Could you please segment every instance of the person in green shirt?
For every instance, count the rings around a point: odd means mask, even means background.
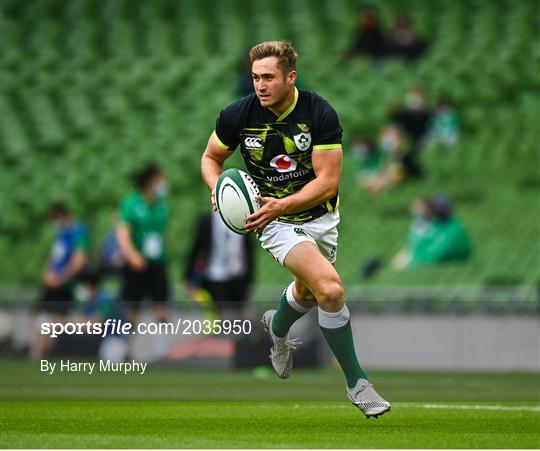
[[[384,162],[381,154],[369,138],[360,135],[355,141],[352,147],[352,156],[355,163],[357,181],[361,186],[369,184],[369,181],[377,176],[382,167]]]
[[[472,252],[472,246],[470,238],[465,228],[453,214],[451,201],[445,195],[437,195],[430,198],[418,200],[413,203],[412,210],[414,218],[408,235],[406,247],[399,252],[393,259],[393,265],[395,269],[400,270],[411,267],[450,262],[462,262],[467,260]]]
[[[379,157],[376,170],[372,172],[371,176],[363,181],[362,185],[374,196],[379,194],[386,189],[396,185],[416,171],[416,165],[410,151],[410,147],[405,135],[398,125],[391,123],[384,126],[380,132],[378,153]]]
[[[459,115],[452,105],[451,101],[446,96],[440,96],[437,102],[437,105],[429,124],[428,138],[431,143],[435,144],[439,143],[447,147],[451,147],[458,142],[460,125]]]
[[[164,321],[168,316],[167,305],[169,294],[169,284],[166,263],[167,258],[164,238],[169,216],[169,209],[165,199],[168,190],[168,186],[165,175],[161,169],[154,164],[148,164],[136,174],[135,179],[136,190],[123,199],[120,206],[120,220],[116,231],[118,243],[126,262],[123,271],[123,280],[122,299],[126,304],[128,316],[131,321],[136,321],[141,304],[146,299],[153,302],[155,313],[159,321]]]

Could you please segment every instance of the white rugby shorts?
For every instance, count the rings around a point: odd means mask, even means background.
[[[324,257],[333,264],[336,260],[338,233],[337,226],[340,220],[339,211],[334,211],[311,221],[301,224],[294,224],[276,221],[271,222],[262,232],[258,239],[263,249],[267,250],[279,263],[283,265],[285,258],[291,249],[300,242],[309,241],[316,244]]]

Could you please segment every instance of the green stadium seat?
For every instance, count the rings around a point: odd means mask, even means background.
[[[375,67],[368,61],[338,62],[356,30],[360,2],[322,0],[315,9],[309,0],[262,2],[257,8],[241,0],[214,2],[143,0],[139,1],[37,0],[30,2],[0,1],[0,55],[3,69],[0,75],[1,163],[8,168],[2,190],[3,218],[1,247],[12,254],[15,264],[1,266],[3,277],[12,282],[35,283],[48,242],[45,208],[52,200],[63,199],[77,206],[98,240],[111,225],[101,212],[111,208],[130,187],[129,175],[144,161],[155,158],[169,170],[178,211],[187,216],[207,207],[207,194],[199,180],[199,159],[220,108],[234,100],[235,75],[248,47],[261,39],[290,38],[300,52],[299,69],[308,86],[329,99],[339,112],[344,131],[345,167],[341,191],[343,212],[339,266],[347,285],[364,284],[368,286],[480,284],[510,270],[525,284],[540,280],[539,269],[530,264],[539,244],[530,244],[534,235],[534,214],[523,215],[536,204],[534,182],[538,143],[539,84],[538,2],[459,1],[453,2],[412,1],[404,6],[420,32],[429,42],[429,52],[414,65],[392,60]],[[358,188],[350,156],[350,144],[358,132],[375,138],[385,121],[388,101],[401,99],[413,84],[422,84],[432,98],[447,93],[457,105],[463,126],[460,141],[453,149],[434,148],[421,155],[427,177],[372,199]],[[428,268],[400,275],[386,268],[375,279],[365,282],[359,279],[359,265],[378,254],[387,262],[402,244],[409,223],[408,206],[413,198],[436,191],[449,192],[462,202],[456,206],[479,242],[469,264],[448,268]],[[376,2],[387,26],[394,13],[404,8],[402,0]],[[277,267],[258,275],[263,283],[285,283],[286,274]],[[174,216],[171,236],[187,236],[192,225]],[[519,217],[524,231],[514,238],[507,218]],[[173,256],[178,263],[187,243],[174,241]],[[19,239],[33,232],[37,238],[30,242]],[[262,252],[257,255],[266,267],[268,257]],[[28,186],[33,195],[26,194],[16,186]],[[482,243],[483,235],[498,244]]]

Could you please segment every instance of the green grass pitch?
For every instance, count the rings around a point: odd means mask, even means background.
[[[144,448],[485,448],[540,448],[540,387],[538,374],[433,373],[401,372],[371,372],[370,376],[382,394],[393,403],[392,411],[377,420],[368,420],[346,401],[342,376],[337,370],[311,371],[295,371],[289,380],[282,381],[270,374],[246,372],[188,371],[170,367],[152,368],[145,375],[101,374],[41,374],[37,363],[1,359],[1,448],[91,447]]]

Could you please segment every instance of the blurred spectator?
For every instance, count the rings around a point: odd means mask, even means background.
[[[122,300],[126,302],[130,321],[136,322],[141,303],[146,299],[153,302],[154,311],[159,321],[163,321],[168,317],[167,304],[169,297],[169,284],[167,271],[165,242],[164,238],[169,216],[169,210],[166,200],[166,196],[168,192],[168,184],[162,170],[154,164],[148,164],[135,175],[136,190],[124,198],[120,206],[120,219],[117,229],[117,240],[126,263],[123,272],[123,281]]]
[[[186,258],[184,275],[185,287],[195,301],[199,301],[207,312],[211,307],[212,302],[220,313],[229,312],[238,314],[246,308],[254,272],[254,262],[252,245],[250,236],[236,234],[225,225],[218,212],[200,215],[191,249]],[[209,295],[205,298],[199,290],[203,289]]]
[[[445,146],[450,147],[454,145],[457,141],[459,136],[459,116],[448,98],[442,95],[438,100],[435,110],[430,121],[428,134],[430,143],[439,143]]]
[[[349,52],[349,56],[359,56],[370,57],[374,59],[379,59],[385,57],[385,36],[380,24],[379,18],[375,10],[369,9],[362,12],[359,18],[358,28],[352,48]]]
[[[411,24],[409,19],[406,15],[401,13],[394,17],[392,28],[390,31],[387,43],[387,55],[390,56],[402,57],[409,60],[414,60],[420,57],[425,53],[426,47],[425,42],[420,39],[416,31]]]
[[[84,325],[80,333],[72,334],[62,334],[53,340],[51,355],[57,356],[98,357],[104,360],[111,360],[118,363],[125,359],[127,352],[127,344],[125,338],[119,334],[110,332],[116,322],[124,320],[114,297],[100,286],[101,279],[100,274],[93,270],[84,270],[78,277],[78,282],[75,289],[75,295],[80,307],[69,320]],[[100,331],[101,333],[89,333],[88,328],[94,330],[92,325],[100,323],[104,324],[108,319],[110,323],[107,330]]]
[[[430,111],[426,104],[425,91],[420,87],[416,86],[409,91],[406,97],[405,107],[394,109],[390,114],[390,118],[391,122],[398,124],[410,139],[412,147],[412,151],[417,151],[421,146],[423,141],[427,135],[428,127],[431,115]]]
[[[373,178],[378,173],[382,166],[383,161],[381,154],[371,140],[366,137],[360,136],[355,141],[352,147],[352,155],[356,165],[357,180],[361,185]]]
[[[411,267],[449,262],[461,262],[468,259],[472,250],[471,242],[468,234],[464,227],[454,215],[450,199],[444,195],[438,195],[433,197],[414,201],[411,208],[413,219],[409,233],[406,247],[395,256],[392,263],[395,269],[400,270]]]
[[[115,275],[120,274],[125,262],[117,237],[116,227],[118,222],[118,216],[116,212],[112,215],[114,226],[107,234],[99,250],[98,257],[98,262],[100,270],[104,275]]]
[[[39,320],[59,322],[64,322],[66,315],[73,307],[73,298],[74,281],[77,275],[83,268],[87,260],[87,253],[89,245],[89,239],[87,229],[81,221],[76,220],[68,208],[63,203],[54,203],[49,210],[49,218],[53,223],[56,229],[56,233],[49,258],[43,274],[42,285],[42,293],[38,305],[38,309],[41,313]],[[31,358],[39,359],[46,355],[53,341],[45,335],[38,334],[37,339],[31,344],[30,353]]]
[[[411,152],[410,147],[406,138],[398,126],[394,124],[389,124],[381,130],[379,142],[380,155],[385,160],[380,169],[371,176],[363,181],[362,185],[368,189],[373,195],[377,195],[383,190],[396,184],[407,178],[412,178],[421,175],[421,170],[416,160],[416,154]]]
[[[76,297],[80,305],[81,312],[85,319],[94,322],[103,322],[108,319],[120,321],[124,318],[121,313],[115,297],[101,286],[102,275],[96,271],[87,270],[82,272],[78,278],[78,283],[76,287]]]
[[[103,323],[109,319],[118,322],[125,320],[113,295],[101,287],[101,274],[95,271],[84,271],[79,277],[79,281],[76,292],[77,298],[81,305],[81,312],[84,317],[84,321],[90,321],[93,323]],[[127,352],[127,343],[125,337],[114,332],[103,337],[98,336],[98,354],[99,358],[116,362],[120,362],[125,359]]]

